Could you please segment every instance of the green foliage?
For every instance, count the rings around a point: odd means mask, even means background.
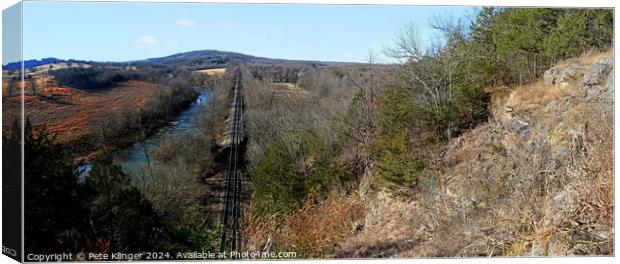
[[[603,50],[611,46],[613,35],[613,9],[562,9],[540,8],[503,8],[501,9],[483,9],[479,14],[479,18],[472,27],[477,45],[483,43],[488,47],[493,47],[488,57],[488,61],[495,60],[497,73],[505,73],[499,75],[505,84],[521,81],[524,75],[530,75],[529,80],[539,75],[552,64],[559,60],[577,56],[589,50]],[[507,75],[503,69],[508,69],[514,73]]]
[[[304,132],[290,135],[284,139],[274,141],[268,148],[260,161],[255,167],[252,180],[253,184],[253,199],[257,212],[264,215],[281,214],[286,214],[302,208],[304,202],[309,195],[318,201],[326,197],[331,191],[342,187],[343,183],[353,180],[353,176],[335,162],[332,155],[333,149],[325,148],[318,135],[312,131]]]
[[[557,20],[555,27],[550,30],[548,35],[544,39],[542,43],[544,50],[544,54],[552,59],[565,58],[576,56],[589,49],[601,50],[609,46],[613,33],[613,14],[612,10],[578,9],[568,9]]]
[[[79,89],[98,89],[112,87],[123,81],[142,78],[138,73],[113,69],[107,69],[104,67],[98,67],[96,68],[70,68],[54,70],[50,72],[55,78],[60,85],[73,87]]]
[[[16,117],[10,129],[3,127],[2,142],[2,186],[3,190],[2,213],[6,216],[13,216],[3,218],[2,223],[3,230],[11,230],[16,231],[21,229],[23,223],[21,217],[14,217],[22,214],[22,203],[15,203],[16,199],[21,199],[23,182],[22,181],[22,173],[21,169],[22,153],[21,126]],[[3,236],[3,245],[10,246],[21,245],[23,237],[15,235],[8,235],[9,231],[5,231],[7,235]],[[3,117],[7,123],[10,116],[5,114]]]
[[[379,179],[379,184],[395,191],[410,187],[417,178],[424,166],[422,161],[417,156],[414,148],[411,144],[412,136],[412,131],[415,119],[423,119],[428,118],[427,113],[422,109],[415,106],[407,94],[406,90],[393,87],[390,87],[382,98],[379,110],[379,123],[381,130],[381,135],[377,137],[376,145],[372,152],[375,163],[374,169]]]
[[[86,230],[87,224],[84,217],[87,213],[83,206],[84,188],[78,184],[78,175],[69,153],[60,145],[54,142],[54,137],[44,129],[34,131],[28,119],[24,126],[24,156],[25,160],[24,175],[25,179],[24,183],[25,189],[24,197],[25,219],[24,225],[25,239],[25,252],[51,253],[62,252],[70,249],[74,242],[80,241],[81,231]],[[19,137],[19,127],[8,137],[3,142],[15,142]],[[13,166],[20,166],[16,162]]]
[[[507,8],[500,11],[493,22],[493,33],[494,41],[497,47],[497,52],[502,56],[508,56],[513,52],[519,50],[532,53],[540,53],[542,49],[542,44],[545,36],[556,23],[558,13],[562,11],[558,9],[538,8]]]
[[[483,90],[483,86],[479,83],[461,87],[457,90],[455,106],[456,104],[456,110],[454,113],[454,117],[455,130],[458,132],[473,128],[475,125],[485,121],[488,114],[488,108],[490,99],[490,95]]]
[[[304,188],[302,175],[296,169],[296,161],[288,150],[284,142],[273,142],[266,151],[260,162],[257,165],[252,179],[254,191],[253,196],[253,201],[255,201],[257,212],[263,214],[286,213],[301,207],[304,196]]]
[[[480,58],[472,61],[462,68],[468,79],[459,91],[459,97],[458,104],[460,113],[465,113],[458,118],[472,124],[485,118],[488,101],[488,96],[481,91],[484,86],[495,85],[508,85],[533,80],[541,74],[553,63],[559,60],[577,56],[584,52],[591,50],[603,50],[610,46],[613,33],[613,9],[562,9],[540,8],[484,8],[479,11],[477,19],[471,26],[471,39],[468,44],[476,54],[485,55]]]
[[[424,168],[424,163],[418,160],[414,151],[410,144],[410,137],[406,131],[400,131],[389,137],[381,137],[378,142],[377,147],[374,152],[376,159],[375,170],[381,181],[381,185],[385,186],[392,190],[397,191],[403,188],[411,187],[419,175],[420,171]]]
[[[386,90],[384,95],[380,98],[380,105],[379,109],[378,122],[383,134],[388,135],[392,135],[400,131],[406,130],[411,127],[414,118],[423,118],[423,114],[420,108],[416,108],[407,91],[407,90],[395,87],[391,87]]]
[[[150,202],[146,200],[140,191],[131,185],[129,177],[114,163],[110,151],[105,151],[94,159],[92,170],[83,183],[79,182],[79,174],[66,147],[54,142],[54,137],[43,128],[34,132],[29,119],[24,125],[25,184],[25,253],[88,252],[123,252],[134,253],[148,251],[194,250],[198,248],[208,248],[215,234],[206,230],[204,223],[200,224],[171,222],[154,210]],[[9,151],[19,147],[19,128],[16,124],[12,133],[3,137],[3,149]]]
[[[575,56],[590,50],[601,50],[610,47],[613,31],[613,9],[483,8],[482,8],[468,31],[449,21],[433,25],[444,35],[445,43],[421,52],[420,43],[414,34],[405,33],[404,38],[399,38],[394,55],[410,58],[401,67],[392,86],[387,88],[381,98],[378,116],[380,131],[373,154],[377,171],[384,184],[393,189],[405,186],[416,178],[423,165],[417,158],[411,143],[413,132],[418,128],[427,128],[439,138],[449,139],[485,120],[487,116],[490,97],[483,89],[488,86],[507,85],[532,81],[557,60]]]
[[[401,80],[397,86],[408,91],[418,113],[410,117],[398,116],[405,114],[397,97],[407,95],[397,91],[388,91],[386,97],[395,106],[383,109],[391,113],[383,113],[383,121],[388,116],[402,120],[413,119],[422,120],[442,138],[450,138],[486,119],[488,112],[489,95],[484,92],[484,87],[502,85],[521,84],[533,81],[558,60],[576,56],[586,51],[607,49],[611,44],[613,22],[611,9],[563,9],[541,8],[484,8],[479,11],[476,19],[470,26],[469,31],[462,29],[457,25],[438,27],[446,37],[446,44],[424,54],[413,54],[408,62],[402,66],[402,73],[396,78]],[[400,130],[399,123],[391,121],[394,130]],[[401,47],[414,44],[405,42]]]
[[[379,186],[383,186],[395,191],[410,188],[418,177],[424,167],[424,163],[416,156],[415,149],[410,145],[411,137],[409,132],[404,129],[389,136],[384,135],[379,137],[375,148],[372,153],[375,161],[374,169],[379,180]]]
[[[129,176],[125,174],[119,166],[113,163],[113,157],[109,151],[106,151],[94,159],[92,171],[86,179],[85,186],[89,191],[88,208],[90,212],[90,220],[93,233],[93,237],[110,239],[110,250],[114,252],[124,250],[131,252],[138,252],[142,250],[151,250],[163,248],[163,242],[160,236],[162,232],[162,223],[152,206],[135,187],[131,186]]]
[[[339,78],[344,78],[347,74],[346,70],[342,67],[333,67],[331,68],[330,69],[332,74],[333,74]]]

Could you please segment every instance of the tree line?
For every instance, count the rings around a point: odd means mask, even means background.
[[[254,64],[248,66],[250,72],[253,78],[256,78],[260,80],[264,79],[273,82],[282,82],[297,83],[299,73],[304,69],[309,67],[303,66],[274,65],[266,65]]]
[[[22,146],[24,147],[24,155],[27,165],[24,172],[25,178],[25,252],[38,254],[64,252],[89,252],[102,253],[120,252],[183,251],[200,249],[209,245],[210,238],[200,223],[193,225],[185,225],[169,220],[163,215],[155,210],[151,202],[147,200],[139,190],[130,184],[130,179],[113,160],[110,149],[105,149],[93,159],[91,172],[86,178],[81,173],[66,146],[56,143],[53,136],[43,128],[35,131],[27,119],[24,128],[23,144],[18,133],[21,128],[15,121],[12,133],[3,135],[3,153],[19,153]]]
[[[189,71],[147,67],[138,73],[149,81],[158,82],[158,90],[141,109],[125,109],[93,123],[88,133],[76,142],[67,145],[56,143],[55,136],[44,127],[35,130],[28,119],[24,125],[24,139],[20,139],[20,126],[16,120],[11,131],[3,131],[3,163],[8,164],[12,153],[19,153],[22,146],[25,152],[26,171],[25,176],[25,240],[27,253],[88,252],[129,252],[162,251],[178,252],[209,248],[213,233],[202,220],[191,219],[179,221],[185,211],[179,210],[172,212],[162,209],[160,201],[144,193],[142,187],[135,185],[128,174],[114,161],[111,153],[114,149],[143,139],[173,118],[196,98],[197,92],[193,90]],[[89,160],[93,170],[86,177],[74,158],[88,153],[92,154]]]
[[[394,66],[377,65],[372,54],[365,65],[335,66],[324,69],[305,69],[297,74],[297,85],[309,95],[285,95],[268,85],[269,76],[285,76],[290,72],[281,70],[280,74],[253,70],[251,79],[246,76],[246,124],[249,140],[247,154],[253,186],[252,216],[262,215],[264,221],[271,215],[294,216],[301,212],[311,198],[311,204],[320,204],[328,194],[336,192],[343,196],[363,193],[364,177],[372,177],[370,190],[386,188],[394,195],[410,195],[426,168],[437,165],[432,163],[450,140],[486,121],[489,115],[491,95],[486,88],[519,85],[534,81],[555,62],[590,51],[606,50],[611,47],[613,34],[613,9],[490,8],[481,8],[472,21],[436,17],[429,22],[434,33],[430,41],[418,32],[415,25],[404,26],[392,45],[385,49],[384,54],[400,61]],[[276,234],[284,234],[290,229],[283,219],[271,230]],[[293,241],[278,241],[282,247]]]
[[[408,112],[434,129],[438,136],[448,139],[486,119],[489,97],[484,91],[484,87],[521,84],[533,81],[558,60],[569,58],[591,50],[603,50],[610,47],[613,31],[613,11],[608,9],[491,8],[483,8],[469,25],[459,20],[436,18],[430,22],[431,26],[437,33],[437,40],[431,43],[425,42],[412,25],[402,30],[393,46],[387,50],[387,55],[404,60],[394,81],[393,92],[410,94],[402,98],[411,106]]]
[[[379,146],[388,147],[387,151],[376,149],[375,164],[379,172],[388,178],[398,178],[410,182],[418,176],[415,169],[429,159],[423,150],[440,142],[445,142],[487,120],[491,95],[484,90],[488,87],[517,85],[533,81],[552,65],[558,61],[590,51],[600,51],[610,48],[613,34],[613,11],[608,9],[496,8],[482,8],[471,23],[437,17],[429,22],[435,30],[437,41],[425,42],[414,26],[406,26],[397,36],[395,43],[386,50],[386,55],[403,60],[379,99],[377,108],[379,128],[376,139]],[[409,164],[400,169],[394,164]]]

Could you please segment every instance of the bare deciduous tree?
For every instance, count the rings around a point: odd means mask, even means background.
[[[463,25],[458,21],[435,18],[431,23],[432,28],[441,33],[426,44],[413,25],[406,26],[397,36],[396,42],[393,47],[389,47],[384,51],[387,55],[393,58],[404,60],[397,79],[399,85],[410,89],[418,104],[430,114],[434,126],[442,131],[448,139],[452,138],[454,129],[455,107],[454,103],[456,87],[462,84],[466,78],[462,71],[457,70],[467,62],[480,57],[474,52],[468,50],[467,39]]]
[[[15,78],[13,78],[7,81],[8,83],[8,96],[11,97],[13,95],[15,87],[16,87],[16,82]]]
[[[355,67],[350,69],[347,75],[348,79],[357,90],[349,107],[349,112],[341,121],[346,127],[341,133],[362,145],[361,153],[359,151],[355,154],[361,154],[363,160],[363,166],[367,166],[371,163],[369,151],[373,148],[373,140],[376,136],[378,124],[377,123],[377,90],[385,80],[378,71],[376,63],[376,55],[372,51],[367,55],[366,64],[362,67]]]
[[[32,95],[36,95],[37,93],[37,79],[34,77],[29,77],[30,81],[29,79],[28,85],[32,93]]]

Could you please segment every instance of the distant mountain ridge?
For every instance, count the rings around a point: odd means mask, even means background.
[[[43,58],[39,60],[35,59],[27,60],[24,61],[24,67],[26,70],[34,68],[40,66],[55,63],[92,63],[92,61],[81,60],[71,59],[60,59],[53,57]],[[20,62],[12,62],[2,65],[2,70],[7,70],[11,71],[18,70],[22,67]]]
[[[33,59],[31,60],[25,60],[24,63],[24,68],[28,69],[39,66],[52,63],[65,62],[65,60],[59,59],[52,57],[48,58],[43,58],[40,60]],[[3,71],[4,70],[18,70],[22,67],[20,62],[13,62],[2,66]]]
[[[278,59],[260,57],[234,52],[214,50],[197,50],[194,51],[179,53],[163,57],[147,59],[146,61],[157,63],[188,64],[191,67],[201,68],[216,67],[232,63],[246,63],[271,64],[309,65],[320,66],[345,65],[350,64],[358,64],[353,62],[339,62],[329,61],[307,60],[300,60]]]
[[[235,52],[214,50],[198,50],[186,52],[178,53],[163,57],[149,58],[144,60],[140,60],[124,62],[106,62],[109,63],[134,63],[147,62],[159,64],[166,64],[177,65],[182,64],[187,65],[192,68],[208,68],[221,67],[228,64],[241,63],[272,64],[304,65],[313,66],[353,65],[358,63],[352,62],[336,62],[332,61],[302,60],[276,59],[254,56]],[[24,69],[30,69],[39,66],[52,63],[69,62],[89,62],[84,60],[66,59],[68,60],[51,57],[50,58],[34,59],[24,61]],[[18,70],[22,67],[20,62],[12,62],[2,66],[3,70]]]

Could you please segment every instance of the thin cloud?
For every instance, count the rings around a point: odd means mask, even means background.
[[[180,19],[176,22],[176,25],[183,27],[193,27],[197,25],[198,24],[194,21],[184,18]]]
[[[158,44],[158,39],[150,35],[142,35],[137,38],[137,42],[142,43],[140,44],[150,45],[154,45]]]

